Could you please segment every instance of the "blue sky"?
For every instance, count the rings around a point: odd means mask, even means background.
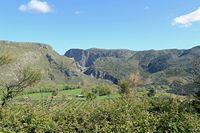
[[[71,48],[81,48],[85,49],[90,48],[106,48],[117,49],[119,48],[137,50],[157,49],[180,48],[189,48],[200,44],[200,0],[128,0],[1,0],[0,9],[0,40],[22,41],[29,42],[38,42],[50,44],[55,50],[62,54],[67,50]]]

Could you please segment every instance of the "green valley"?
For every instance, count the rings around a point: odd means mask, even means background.
[[[0,41],[0,48],[1,53],[0,58],[1,91],[0,92],[1,102],[0,113],[0,132],[10,133],[15,132],[45,133],[68,132],[89,133],[98,132],[102,133],[107,132],[166,132],[183,132],[187,133],[200,132],[200,98],[199,61],[200,49],[197,47],[187,50],[140,51],[120,50],[110,50],[96,49],[82,50],[78,49],[70,50],[64,56],[57,53],[48,45],[37,43],[27,43]]]

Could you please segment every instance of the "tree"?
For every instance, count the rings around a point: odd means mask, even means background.
[[[92,92],[95,94],[99,96],[109,95],[113,92],[112,91],[110,87],[112,87],[104,84],[102,84],[97,86],[93,88],[92,87]]]
[[[53,91],[51,95],[53,96],[51,97],[53,97],[58,95],[58,91],[54,90],[56,91]]]
[[[2,101],[1,105],[3,106],[6,105],[7,102],[16,96],[21,92],[23,91],[23,89],[27,88],[32,86],[41,80],[42,76],[41,72],[39,71],[34,70],[29,67],[26,67],[16,75],[17,79],[16,80],[9,83],[1,83],[0,85],[2,88],[3,95],[2,97]],[[7,52],[7,53],[0,55],[0,66],[11,63],[15,60],[15,56],[12,54]]]
[[[86,95],[86,99],[89,100],[93,100],[97,97],[96,96],[94,93],[90,92]]]
[[[121,94],[125,94],[125,96],[129,97],[131,96],[131,92],[134,90],[131,88],[134,88],[138,86],[141,82],[141,78],[140,77],[139,72],[135,72],[137,73],[133,73],[131,74],[126,78],[120,81],[120,84],[119,84],[121,88]]]
[[[125,94],[126,96],[130,95],[131,92],[130,87],[130,82],[128,80],[124,79],[120,81],[120,89],[121,87],[120,92],[121,94]]]
[[[141,77],[139,73],[140,72],[135,72],[137,73],[131,73],[128,77],[129,83],[130,81],[130,86],[133,87],[137,87],[141,82]]]
[[[192,101],[192,104],[195,110],[199,113],[200,113],[200,91],[196,92],[194,96],[196,99]]]
[[[40,81],[42,77],[42,75],[40,71],[31,69],[30,67],[25,67],[24,69],[17,74],[17,79],[14,81],[7,83],[2,83],[1,85],[3,89],[2,88],[3,93],[2,100],[2,104],[1,104],[2,106],[6,105],[8,101],[12,99],[20,93],[26,88],[30,87],[34,85]]]

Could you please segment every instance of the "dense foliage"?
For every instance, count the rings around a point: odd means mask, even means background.
[[[93,88],[92,87],[92,92],[97,95],[99,96],[110,95],[112,92],[111,88],[109,87],[111,86],[102,85],[98,85],[100,86],[97,86]]]
[[[99,132],[165,132],[181,133],[200,132],[200,116],[197,112],[193,106],[191,101],[187,99],[173,98],[170,96],[148,97],[146,93],[142,95],[135,94],[133,97],[126,98],[124,97],[107,100],[100,101],[80,100],[76,99],[68,100],[55,100],[51,103],[47,101],[36,101],[19,103],[13,102],[8,105],[0,110],[0,132],[47,132],[84,132],[88,133]]]

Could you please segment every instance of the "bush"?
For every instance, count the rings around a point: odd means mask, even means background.
[[[123,94],[129,94],[130,92],[129,81],[125,80],[121,80],[120,83],[121,90],[119,91]]]
[[[77,99],[62,101],[52,101],[52,106],[46,106],[50,103],[38,102],[32,102],[24,104],[19,103],[15,102],[9,104],[4,108],[0,109],[0,132],[60,132],[77,132],[81,133],[88,132],[86,133],[97,132],[132,132],[141,133],[152,132],[150,133],[156,132],[191,133],[200,132],[200,118],[199,114],[194,111],[191,101],[187,99],[183,100],[178,98],[173,98],[169,96],[162,96],[149,98],[144,96],[145,97],[137,96],[127,99],[123,97],[115,99],[110,100],[98,101],[77,100]],[[90,91],[88,91],[87,96],[88,100],[92,100],[96,95]]]
[[[70,90],[79,89],[81,87],[77,86],[79,87],[66,86],[62,89],[65,90]]]
[[[52,96],[57,96],[58,95],[58,91],[53,91],[52,94]]]
[[[153,88],[150,88],[150,89],[147,94],[150,98],[151,97],[155,96],[156,92],[157,91]]]
[[[90,93],[87,94],[86,97],[87,100],[93,100],[97,97],[96,96],[95,94],[90,92]]]
[[[93,88],[92,87],[92,92],[97,95],[99,96],[110,95],[112,93],[110,87],[105,85],[100,85],[98,86],[97,86]]]

